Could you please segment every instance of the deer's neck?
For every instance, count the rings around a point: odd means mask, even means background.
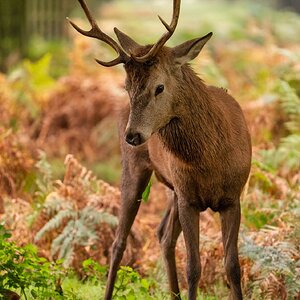
[[[175,102],[175,109],[177,117],[173,118],[165,127],[160,130],[160,136],[162,141],[167,149],[180,159],[187,163],[191,162],[198,161],[205,167],[206,162],[212,163],[218,155],[218,151],[222,150],[224,138],[226,124],[216,100],[210,94],[208,89],[202,81],[196,75],[193,71],[188,69],[183,75],[183,81],[177,90]]]

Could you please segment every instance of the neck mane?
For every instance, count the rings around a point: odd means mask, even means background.
[[[176,115],[178,115],[159,131],[160,138],[167,149],[181,160],[187,163],[198,161],[204,169],[207,161],[211,165],[224,146],[222,142],[226,133],[222,129],[227,126],[223,124],[227,121],[222,116],[222,112],[215,98],[209,93],[208,88],[187,64],[182,67],[182,78],[178,81],[178,85],[174,93],[174,99]]]

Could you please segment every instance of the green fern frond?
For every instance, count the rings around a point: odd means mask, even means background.
[[[94,226],[92,227],[86,226],[86,224],[81,221],[83,220],[80,219],[76,221],[76,234],[74,239],[77,245],[78,244],[84,246],[91,243],[92,242],[96,242],[94,241],[98,240],[98,236],[95,230],[94,231],[95,227]]]
[[[46,197],[44,205],[44,208],[47,214],[48,215],[52,215],[62,210],[66,210],[70,209],[70,211],[73,207],[71,202],[66,200],[65,198],[61,196],[56,192],[52,192]]]
[[[300,134],[292,134],[288,136],[281,139],[281,142],[278,151],[280,151],[283,155],[283,160],[290,170],[295,170],[300,169]],[[299,122],[298,126],[300,127],[300,119]]]
[[[75,221],[74,220],[70,220],[64,228],[62,232],[52,241],[51,248],[51,255],[53,256],[60,251],[62,247],[64,242],[67,238],[68,237],[75,234],[74,229],[74,225]]]
[[[39,152],[38,150],[39,159],[35,166],[42,172],[47,179],[52,180],[52,170],[51,166],[47,160],[47,156],[45,152],[40,150]]]
[[[106,223],[111,226],[115,227],[118,223],[118,218],[115,216],[107,212],[97,211],[94,207],[88,206],[82,210],[81,214],[81,218],[82,218],[84,223],[89,225],[90,226],[98,225],[100,223]]]
[[[298,251],[291,243],[285,242],[276,243],[275,245],[269,246],[257,245],[252,239],[248,237],[244,237],[243,244],[240,248],[240,253],[244,256],[250,258],[254,263],[251,272],[256,275],[255,284],[260,285],[270,274],[274,274],[277,278],[283,278],[286,289],[290,291],[295,291],[300,290],[300,275],[296,275],[297,272],[296,267],[295,259],[298,255]],[[297,292],[290,295],[293,296],[297,296]]]
[[[279,145],[277,149],[262,150],[260,152],[263,161],[268,168],[275,171],[284,166],[287,170],[292,171],[296,171],[300,169],[300,134],[292,134],[282,138]]]
[[[68,233],[63,240],[59,251],[58,256],[59,259],[63,259],[67,256],[69,251],[73,251],[72,250],[74,246],[74,243],[73,243],[76,232],[75,233],[76,228],[74,228],[75,221],[74,220],[70,220],[64,229],[64,231]]]
[[[66,268],[70,266],[73,260],[74,256],[74,247],[70,247],[69,249],[68,247],[68,250],[65,255],[63,264]]]
[[[39,161],[35,164],[36,168],[40,171],[41,175],[41,178],[37,178],[36,181],[37,186],[40,194],[44,194],[45,195],[50,191],[52,187],[53,177],[52,170],[51,166],[47,160],[47,157],[45,152],[43,151],[39,151]]]
[[[115,216],[106,212],[101,212],[100,217],[100,221],[101,223],[105,223],[111,226],[117,226],[118,222],[118,218]]]
[[[267,167],[275,172],[280,168],[284,168],[286,172],[287,171],[296,171],[300,169],[300,99],[297,94],[295,90],[290,86],[288,82],[281,80],[277,84],[276,91],[280,98],[280,103],[282,108],[288,119],[288,121],[284,124],[290,133],[288,136],[281,138],[278,148],[260,151],[260,153],[262,156],[262,160]]]
[[[296,133],[300,134],[300,99],[297,94],[295,90],[290,86],[288,82],[281,80],[278,84],[277,89],[276,89],[280,96],[280,102],[283,109],[285,113],[289,118],[289,120],[286,124],[287,129],[292,133]]]
[[[86,206],[81,212],[80,215],[80,219],[81,219],[83,223],[87,224],[87,226],[93,226],[91,227],[98,225],[100,221],[100,212],[98,211],[94,208],[90,206]]]
[[[51,246],[51,256],[53,257],[59,251],[64,240],[69,234],[69,231],[65,230],[65,227],[63,231],[61,234],[60,234],[52,241]]]
[[[39,241],[47,232],[58,229],[66,218],[76,218],[77,214],[74,210],[68,209],[67,209],[59,212],[42,227],[35,237],[35,241]]]

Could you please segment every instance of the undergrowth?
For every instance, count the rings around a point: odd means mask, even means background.
[[[299,232],[300,218],[300,172],[300,99],[295,90],[285,81],[280,81],[276,90],[280,98],[280,104],[286,119],[285,125],[287,134],[281,138],[279,144],[270,149],[260,151],[260,159],[255,161],[252,173],[254,177],[248,197],[243,205],[244,215],[247,220],[246,224],[254,226],[257,230],[248,232],[243,237],[241,249],[241,254],[253,263],[249,275],[251,279],[245,287],[248,299],[297,299],[300,294],[300,236]]]
[[[8,241],[11,235],[2,224],[0,226],[0,296],[4,300],[12,293],[12,290],[24,296],[24,299],[30,299],[31,296],[34,299],[51,299],[53,296],[56,299],[62,299],[57,288],[59,287],[57,284],[59,280],[60,276],[62,276],[63,270],[58,262],[54,263],[49,262],[44,258],[38,256],[36,247],[30,244],[23,247],[19,247],[13,242]]]
[[[79,162],[86,161],[96,171],[117,182],[119,172],[114,169],[120,162],[116,127],[112,127],[114,103],[123,101],[124,95],[118,69],[111,72],[98,68],[91,58],[99,49],[99,45],[76,37],[70,51],[69,68],[65,78],[54,80],[52,56],[44,52],[36,62],[25,60],[8,75],[0,74],[0,204],[1,220],[11,220],[5,225],[13,227],[12,237],[4,227],[0,226],[0,292],[5,299],[5,293],[14,292],[26,299],[94,299],[103,298],[110,251],[116,228],[120,196],[119,190],[98,179]],[[218,1],[196,2],[189,6],[185,1],[178,33],[170,43],[177,44],[188,38],[194,38],[203,32],[213,30],[215,37],[194,66],[206,82],[228,88],[244,107],[246,113],[252,103],[261,105],[249,119],[249,128],[253,124],[254,156],[251,177],[245,198],[242,202],[242,223],[240,245],[245,297],[249,299],[299,299],[300,265],[300,107],[299,46],[300,18],[295,14],[268,10],[263,4],[247,3],[229,5]],[[142,276],[131,267],[122,267],[119,272],[114,294],[116,299],[170,299],[160,276]],[[137,25],[136,14],[128,2],[120,1],[103,12],[107,14],[102,21],[110,28],[109,14],[131,33],[132,28],[137,28],[133,36],[147,42],[155,40],[154,34],[144,35],[145,28],[152,28],[155,35],[162,29],[160,22],[151,23],[152,13],[141,13],[145,21]],[[216,271],[216,261],[224,259],[216,241],[208,234],[202,233],[208,239],[206,253],[211,272],[203,280],[211,292],[198,295],[200,299],[221,299],[229,293],[224,284],[224,274]],[[129,254],[126,261],[142,270],[141,274],[148,274],[142,266],[146,259],[140,257],[151,242],[142,225],[154,228],[155,220],[142,220],[137,235],[132,235],[127,247]],[[68,155],[64,169],[56,176],[49,161],[62,160],[66,153],[75,153],[78,160]],[[8,215],[15,209],[4,210],[19,204],[21,198],[31,210],[31,215],[17,213],[13,216]],[[27,245],[29,238],[19,239],[26,230],[35,236],[36,246]],[[148,202],[151,183],[143,195],[146,205],[151,207],[151,198]],[[140,12],[144,12],[145,2],[131,4]],[[169,14],[169,5],[153,8]],[[39,252],[48,259],[38,257]],[[23,228],[17,227],[21,220]],[[154,269],[153,257],[150,266]],[[140,243],[131,242],[136,238]],[[38,152],[39,147],[46,152]]]
[[[69,155],[65,159],[66,170],[63,182],[59,181],[53,182],[51,170],[43,154],[40,161],[36,164],[44,174],[37,184],[41,187],[40,194],[45,196],[41,212],[43,219],[47,220],[40,230],[35,234],[35,242],[39,242],[43,239],[50,233],[56,237],[51,240],[51,257],[65,260],[63,263],[66,268],[71,265],[76,257],[76,252],[80,249],[93,248],[97,248],[97,244],[102,242],[100,238],[103,233],[102,228],[106,226],[111,228],[115,228],[117,224],[117,217],[111,213],[105,203],[105,197],[118,197],[118,191],[104,182],[96,179],[91,172],[81,165],[78,162],[73,156]]]

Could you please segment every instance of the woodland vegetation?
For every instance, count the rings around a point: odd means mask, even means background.
[[[114,53],[101,44],[81,36],[69,28],[69,42],[55,43],[32,40],[32,49],[27,58],[8,67],[8,71],[0,74],[0,297],[6,299],[101,299],[104,292],[109,255],[116,228],[120,194],[118,187],[121,169],[116,120],[118,108],[127,98],[124,88],[124,72],[121,66],[107,69],[96,64],[92,58],[110,59]],[[172,46],[187,39],[201,36],[212,30],[215,34],[201,54],[193,63],[193,67],[205,82],[225,88],[238,100],[244,111],[252,137],[253,147],[252,172],[242,198],[242,221],[239,243],[245,299],[300,299],[300,15],[290,11],[277,10],[259,2],[234,1],[230,3],[221,1],[183,1],[178,29],[170,41]],[[152,186],[145,191],[141,209],[131,234],[115,288],[115,299],[168,299],[167,282],[156,234],[156,229],[166,207],[164,188],[152,177]],[[104,4],[98,12],[99,22],[106,32],[112,35],[114,25],[128,33],[141,43],[152,43],[163,30],[155,17],[158,12],[167,19],[170,7],[168,1],[155,2],[151,8],[142,1],[117,1]],[[201,214],[200,252],[203,271],[200,284],[199,299],[226,299],[227,291],[219,219],[211,210]],[[180,284],[185,288],[185,254],[184,241],[180,236],[177,251]],[[73,18],[79,24],[86,24],[79,12]]]

